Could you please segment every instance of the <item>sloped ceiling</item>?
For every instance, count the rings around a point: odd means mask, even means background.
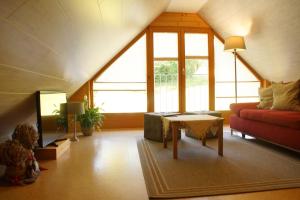
[[[247,50],[239,54],[262,76],[269,81],[292,81],[300,78],[300,42],[299,38],[300,34],[300,0],[208,0],[200,10],[198,14],[207,21],[215,31],[225,38],[232,35],[245,35]]]
[[[191,13],[197,13],[200,9],[208,0],[171,0],[166,10],[168,12],[174,12]]]
[[[1,102],[0,107],[0,115],[10,109],[10,104],[22,101],[23,99],[38,90],[59,90],[71,93],[77,89],[94,74],[115,54],[123,47],[165,9],[169,2],[168,0],[153,1],[148,0],[39,0],[0,0],[0,98],[6,100]]]
[[[167,8],[169,0],[154,1],[150,0],[0,0],[0,141],[9,136],[17,123],[25,122],[34,123],[35,109],[34,92],[38,90],[48,90],[65,91],[70,95],[92,76],[110,59],[162,12]]]

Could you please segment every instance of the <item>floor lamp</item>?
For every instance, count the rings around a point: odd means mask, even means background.
[[[85,113],[84,107],[84,103],[82,102],[68,102],[67,105],[67,110],[68,114],[72,114],[74,118],[73,117],[74,121],[74,130],[73,137],[70,138],[71,141],[79,141],[79,140],[76,134],[76,129],[77,115],[80,115]]]
[[[236,58],[236,52],[238,51],[242,51],[246,49],[245,42],[244,43],[244,38],[241,36],[232,36],[225,39],[224,51],[228,51],[233,53],[234,55],[234,63],[235,81],[235,103],[237,103],[237,75]]]

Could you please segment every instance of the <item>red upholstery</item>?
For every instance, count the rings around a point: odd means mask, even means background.
[[[242,109],[240,112],[240,117],[246,119],[264,122],[281,126],[284,126],[300,130],[300,112],[290,111],[267,110],[255,109]]]
[[[300,130],[298,129],[293,129],[286,127],[282,126],[278,126],[271,124],[258,121],[243,119],[245,118],[241,118],[236,115],[231,115],[230,118],[230,126],[231,128],[239,131],[271,142],[291,148],[295,150],[300,151]]]
[[[230,127],[236,130],[270,142],[284,146],[300,152],[300,112],[292,111],[267,110],[257,109],[256,107],[257,103],[240,103],[236,104],[231,104],[230,107],[235,114],[230,116]]]
[[[253,102],[255,103],[234,103],[230,105],[230,109],[238,116],[240,116],[240,111],[243,109],[256,109],[258,104],[260,103],[257,102]]]

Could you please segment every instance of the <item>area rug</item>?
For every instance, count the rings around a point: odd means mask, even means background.
[[[190,197],[228,194],[259,191],[279,189],[300,187],[300,158],[298,154],[292,154],[263,145],[224,133],[224,157],[218,156],[217,149],[217,139],[211,139],[207,141],[207,146],[202,146],[201,141],[190,138],[184,136],[178,143],[178,160],[174,160],[172,156],[172,143],[168,143],[168,148],[164,149],[162,143],[155,142],[141,138],[137,142],[141,163],[149,197],[152,198],[173,198]]]

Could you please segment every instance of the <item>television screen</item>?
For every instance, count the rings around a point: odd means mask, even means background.
[[[38,143],[40,147],[44,147],[51,143],[52,143],[56,140],[61,139],[65,137],[67,131],[66,126],[67,128],[67,120],[65,124],[62,124],[62,118],[67,119],[66,112],[65,114],[65,110],[61,110],[67,101],[66,97],[66,93],[62,92],[54,91],[38,91],[36,95],[37,115],[37,127],[39,134],[39,138]]]

